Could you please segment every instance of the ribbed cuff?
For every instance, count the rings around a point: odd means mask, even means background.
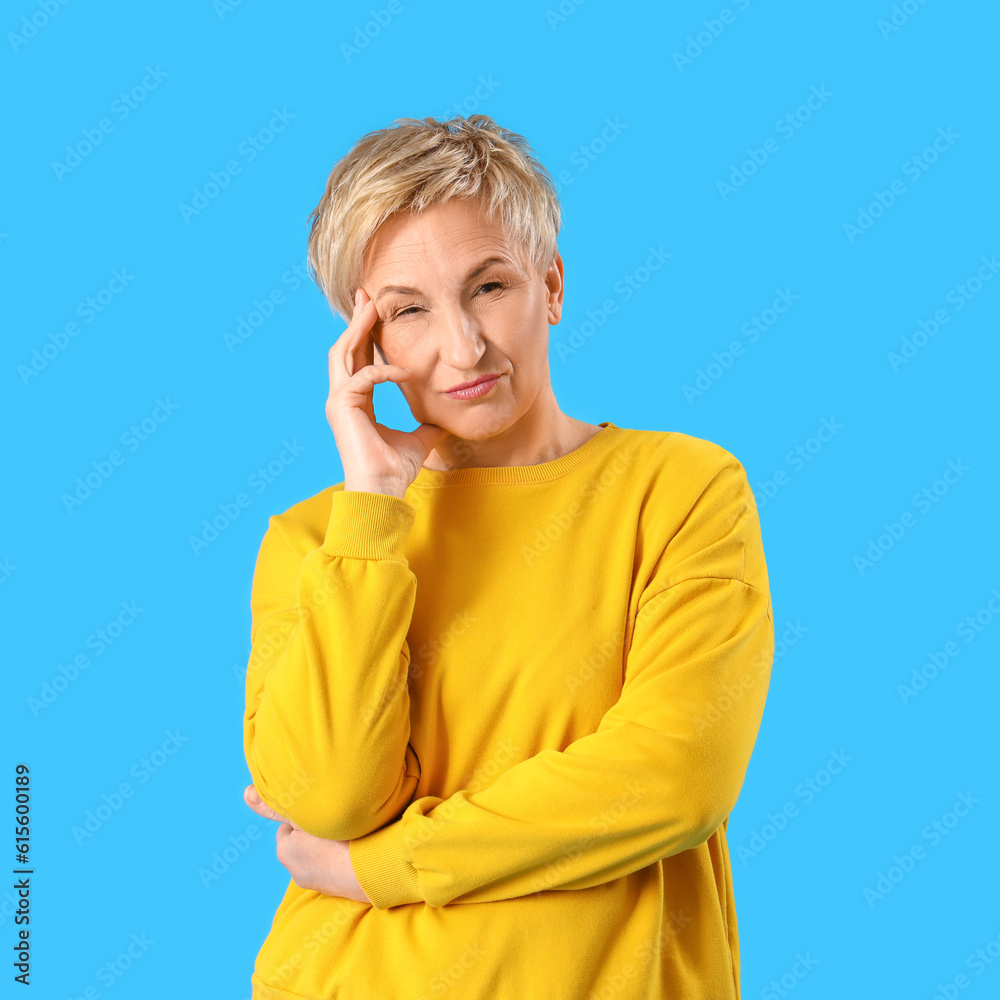
[[[407,500],[390,494],[334,489],[331,496],[331,509],[324,540],[320,547],[329,555],[367,559],[385,559],[405,561],[405,542],[414,522],[416,510]]]
[[[401,821],[397,820],[371,833],[349,842],[349,853],[356,878],[374,906],[379,909],[385,909],[392,906],[425,901],[420,889],[417,871],[400,853],[399,838]]]

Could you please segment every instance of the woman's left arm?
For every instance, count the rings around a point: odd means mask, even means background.
[[[731,456],[711,476],[666,549],[659,576],[645,590],[635,622],[622,693],[594,731],[560,750],[548,749],[510,767],[489,785],[473,792],[461,790],[446,799],[429,795],[412,801],[396,821],[348,843],[352,872],[372,905],[380,909],[418,901],[433,905],[501,900],[548,890],[585,888],[609,882],[705,842],[731,813],[741,789],[764,711],[774,650],[773,616],[756,506],[742,466]]]

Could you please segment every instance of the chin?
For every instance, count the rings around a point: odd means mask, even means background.
[[[486,440],[503,432],[513,425],[517,419],[517,414],[512,413],[506,405],[481,404],[475,407],[470,407],[465,414],[458,416],[451,414],[442,417],[439,425],[455,436],[469,441]]]

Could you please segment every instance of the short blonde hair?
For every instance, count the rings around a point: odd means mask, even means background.
[[[489,223],[497,225],[516,247],[520,247],[539,275],[544,276],[555,252],[561,224],[561,209],[552,176],[536,157],[524,137],[502,128],[488,115],[480,114],[446,120],[401,118],[389,127],[366,133],[333,168],[320,201],[309,217],[308,271],[336,313],[349,323],[355,294],[362,281],[364,256],[375,230],[391,215],[402,212],[418,213],[431,206],[456,199],[479,199]]]

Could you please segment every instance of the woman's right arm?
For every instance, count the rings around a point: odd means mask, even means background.
[[[447,435],[441,427],[426,423],[407,433],[376,423],[372,393],[375,383],[405,380],[414,373],[393,364],[375,365],[371,330],[379,316],[372,300],[359,288],[351,322],[329,351],[330,390],[325,409],[346,474],[343,488],[332,490],[329,521],[322,544],[297,539],[295,525],[278,515],[271,518],[259,552],[252,589],[251,655],[247,673],[244,750],[260,799],[307,832],[326,839],[349,840],[373,831],[397,816],[410,801],[419,776],[419,762],[409,742],[408,649],[406,640],[415,601],[416,580],[405,559],[405,543],[417,511],[403,497],[430,451]]]
[[[247,671],[244,749],[253,782],[263,800],[307,832],[326,839],[347,840],[364,835],[398,816],[411,799],[419,776],[419,762],[410,744],[410,709],[407,684],[409,653],[406,639],[415,600],[416,580],[405,559],[404,545],[416,512],[408,502],[391,494],[335,489],[331,496],[331,512],[323,543],[312,549],[280,515],[271,518],[258,555],[251,596],[251,653]]]

